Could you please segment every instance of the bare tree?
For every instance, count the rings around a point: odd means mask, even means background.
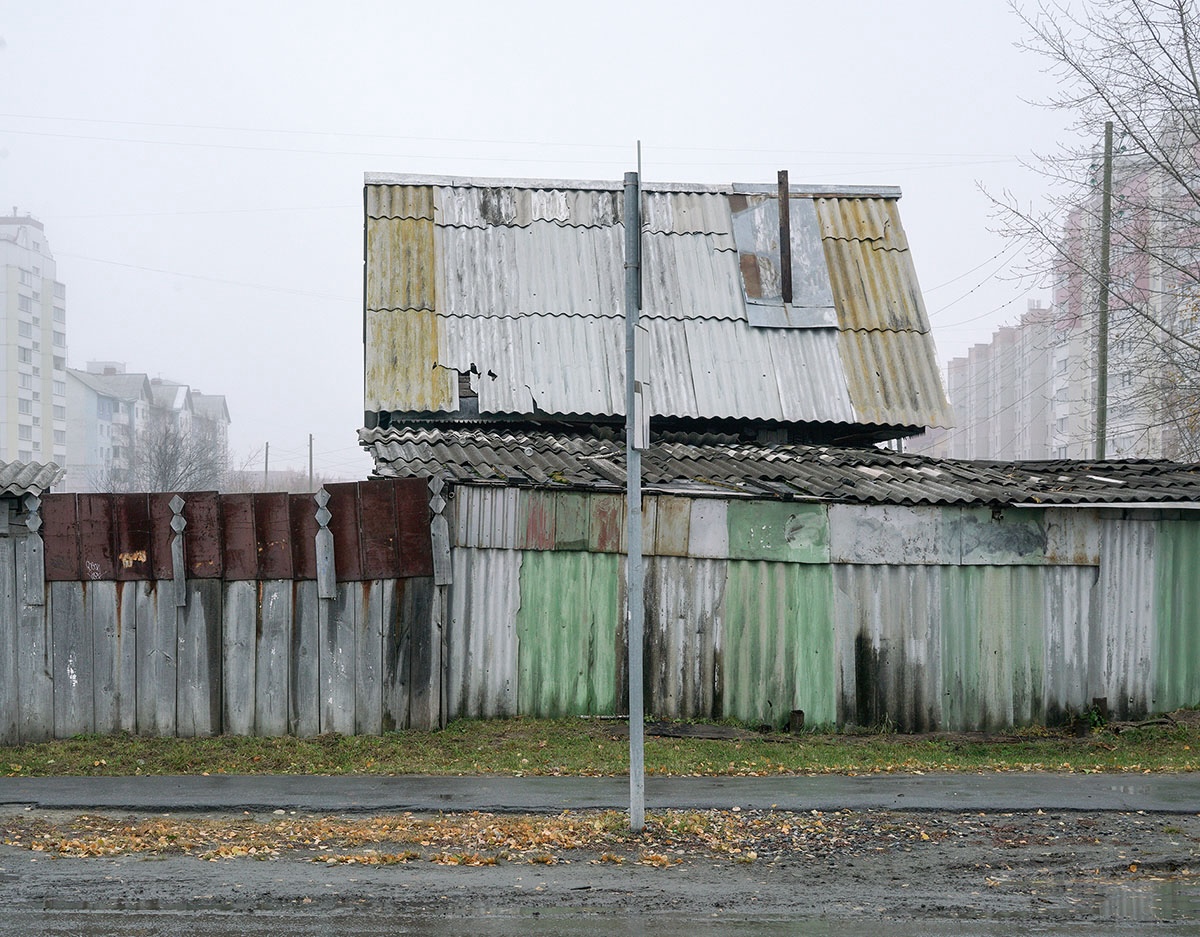
[[[1029,11],[1014,2],[1013,9],[1029,31],[1023,47],[1041,57],[1059,81],[1059,93],[1042,104],[1074,114],[1074,130],[1086,143],[1037,160],[1034,168],[1053,183],[1054,193],[1042,211],[1024,207],[1009,193],[993,198],[1006,233],[1027,240],[1033,250],[1033,268],[1054,280],[1056,305],[1067,328],[1094,329],[1100,288],[1099,250],[1102,162],[1096,147],[1109,120],[1115,129],[1111,239],[1110,304],[1112,317],[1110,364],[1117,372],[1110,384],[1110,410],[1117,410],[1109,425],[1155,439],[1154,449],[1175,458],[1200,459],[1200,132],[1200,11],[1195,0],[1097,0],[1081,7],[1047,2]]]
[[[228,451],[222,435],[204,422],[196,422],[186,430],[168,417],[163,416],[151,421],[138,435],[133,448],[129,477],[133,490],[160,491],[219,490],[224,482],[228,466]]]

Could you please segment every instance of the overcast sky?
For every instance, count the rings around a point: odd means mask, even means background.
[[[362,416],[362,183],[364,171],[618,180],[635,166],[635,141],[641,139],[647,181],[770,182],[785,167],[794,183],[885,184],[903,188],[901,210],[943,362],[1049,294],[1015,278],[1015,253],[996,232],[980,184],[1037,202],[1043,183],[1020,164],[1065,138],[1066,117],[1031,105],[1053,91],[1039,61],[1013,47],[1023,31],[1003,0],[862,0],[843,4],[792,2],[569,3],[557,2],[121,2],[0,0],[0,212],[16,207],[42,221],[68,292],[68,363],[107,358],[229,398],[232,446],[243,459],[269,441],[272,467],[306,467],[308,434],[315,435],[317,472],[364,478],[371,465],[355,443]]]

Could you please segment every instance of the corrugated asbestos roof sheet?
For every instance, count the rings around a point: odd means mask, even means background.
[[[1000,463],[945,460],[875,448],[745,444],[724,437],[678,434],[642,452],[643,483],[647,490],[758,498],[811,499],[830,502],[952,505],[1081,504],[1144,504],[1200,503],[1200,464],[1180,464],[1154,461],[1094,462],[1073,461]],[[376,458],[376,473],[386,476],[442,476],[457,482],[508,485],[554,486],[622,490],[625,480],[625,449],[623,439],[586,434],[508,433],[448,427],[360,431],[360,439]]]
[[[624,346],[623,191],[620,184],[368,176],[365,198],[367,220],[366,411],[396,414],[445,413],[448,420],[460,411],[459,374],[478,385],[478,416],[621,416],[624,411]],[[792,187],[792,199],[812,204],[827,271],[814,270],[818,282],[827,275],[836,308],[836,328],[819,317],[759,314],[755,323],[805,322],[816,327],[781,328],[750,324],[741,281],[748,247],[736,243],[730,200],[767,204],[771,186],[648,186],[643,193],[643,317],[651,330],[656,373],[650,387],[651,413],[661,417],[902,426],[949,426],[953,418],[941,385],[926,313],[896,206],[899,191]]]
[[[0,495],[9,496],[19,496],[29,493],[40,495],[48,490],[62,479],[65,470],[54,463],[41,464],[30,462],[0,462]]]

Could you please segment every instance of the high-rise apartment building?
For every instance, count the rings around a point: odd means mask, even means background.
[[[27,215],[19,215],[15,206],[11,215],[0,215],[0,461],[29,461],[65,465],[67,425],[66,394],[66,312],[65,287],[56,277],[56,266],[42,223]]]

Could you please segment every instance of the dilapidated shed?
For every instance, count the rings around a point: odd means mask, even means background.
[[[748,444],[728,439],[683,436],[657,443],[644,454],[645,498],[647,711],[664,717],[737,719],[781,725],[799,708],[810,724],[889,725],[906,730],[991,728],[1058,721],[1102,698],[1112,714],[1132,716],[1200,703],[1200,466],[1151,462],[986,463],[941,461],[887,450]],[[421,428],[367,433],[381,474],[437,474],[451,482],[447,515],[452,573],[445,634],[447,716],[620,712],[627,694],[621,565],[624,547],[623,442],[580,435]]]

